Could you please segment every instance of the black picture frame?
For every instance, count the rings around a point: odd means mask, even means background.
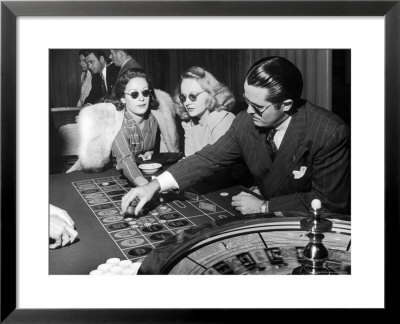
[[[20,309],[16,307],[16,236],[16,171],[17,167],[16,148],[16,35],[16,19],[20,16],[111,16],[143,16],[382,16],[385,20],[385,205],[383,209],[385,214],[385,310],[394,309],[396,300],[390,295],[399,279],[390,260],[397,255],[394,240],[399,230],[399,213],[400,209],[399,178],[400,98],[399,94],[400,84],[400,0],[394,1],[162,1],[98,2],[93,7],[90,2],[78,1],[63,2],[59,1],[1,1],[1,8],[1,189],[1,322],[10,323],[90,323],[127,322],[144,323],[155,322],[176,323],[237,322],[245,313],[255,319],[266,315],[265,310],[216,309],[212,310],[178,309]],[[383,313],[379,312],[378,318],[382,319]]]

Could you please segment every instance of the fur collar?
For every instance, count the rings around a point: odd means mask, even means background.
[[[78,151],[78,160],[66,173],[79,170],[92,171],[99,171],[108,163],[112,144],[115,137],[121,128],[124,114],[124,110],[118,112],[112,103],[100,103],[82,109],[78,117],[79,146]],[[158,89],[154,89],[157,98],[160,103],[159,109],[151,111],[158,123],[161,134],[160,152],[179,152],[179,142],[175,120],[175,113],[172,100],[169,94]]]

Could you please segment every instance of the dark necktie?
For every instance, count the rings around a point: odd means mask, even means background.
[[[266,142],[268,151],[272,161],[274,160],[275,155],[277,151],[278,150],[274,141],[274,136],[277,130],[276,129],[272,129],[267,133]]]
[[[101,83],[103,97],[107,95],[107,91],[105,83],[104,77],[102,73],[100,73],[101,79],[102,80]]]

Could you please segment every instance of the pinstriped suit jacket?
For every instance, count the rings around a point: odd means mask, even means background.
[[[349,213],[350,187],[350,137],[349,129],[340,118],[328,111],[306,102],[303,106],[299,107],[293,115],[273,163],[267,151],[265,129],[258,128],[254,125],[251,115],[244,112],[239,113],[228,132],[212,145],[208,145],[196,154],[185,159],[172,166],[168,171],[173,175],[181,189],[186,189],[204,177],[212,175],[216,171],[234,162],[237,158],[242,157],[258,184],[261,192],[265,199],[269,201],[269,211],[308,211],[311,205],[311,201],[316,198],[321,200],[323,208],[330,212]],[[293,170],[300,170],[301,165],[307,167],[305,174],[299,179],[294,179]]]

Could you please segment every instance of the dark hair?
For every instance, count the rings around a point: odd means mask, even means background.
[[[94,56],[99,60],[102,55],[107,62],[107,57],[104,51],[103,50],[93,49],[86,49],[88,50],[84,50],[84,55],[85,57],[93,53]]]
[[[181,91],[181,84],[184,79],[193,79],[197,80],[201,87],[209,93],[210,99],[205,108],[211,112],[224,110],[231,111],[235,104],[235,100],[234,96],[227,86],[218,81],[213,75],[202,67],[192,66],[181,74],[181,78],[177,87],[174,93],[174,97],[173,98],[175,110],[179,117],[183,120],[189,120],[191,118],[179,98]]]
[[[302,74],[296,66],[288,60],[282,57],[276,56],[270,56],[262,59],[253,64],[247,73],[246,78],[248,85],[269,89],[269,96],[265,99],[275,104],[278,104],[288,99],[293,99],[295,108],[300,101],[303,88],[303,83]]]
[[[85,54],[89,51],[86,49],[81,49],[80,51],[79,49],[78,56],[82,55],[86,57],[88,54],[87,55]]]
[[[132,49],[119,49],[119,50],[124,52],[126,55],[133,56],[133,52]]]
[[[158,109],[159,103],[155,95],[151,80],[145,72],[141,69],[129,69],[121,75],[116,82],[113,92],[112,96],[108,99],[105,100],[105,102],[111,102],[116,106],[117,110],[121,110],[125,108],[125,104],[121,103],[121,99],[124,95],[125,90],[127,85],[131,79],[136,78],[142,78],[146,80],[148,84],[149,89],[151,93],[150,97],[149,106],[150,110]]]

